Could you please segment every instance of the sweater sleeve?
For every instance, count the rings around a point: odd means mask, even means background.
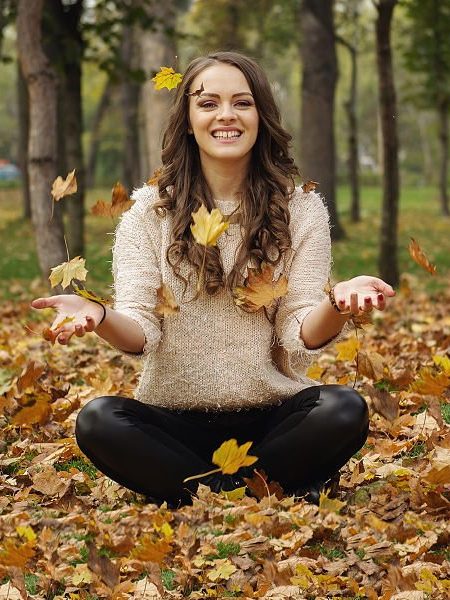
[[[310,349],[306,347],[300,335],[303,320],[326,296],[324,289],[330,273],[331,265],[331,242],[328,212],[320,196],[314,192],[305,194],[298,187],[293,198],[295,204],[291,211],[293,248],[295,252],[291,266],[288,281],[288,293],[280,301],[275,320],[275,332],[281,344],[288,353],[290,366],[296,371],[303,372],[323,350],[348,334],[351,329],[347,322],[340,333],[319,348]]]
[[[116,230],[114,243],[112,251],[112,269],[114,280],[113,288],[114,292],[114,309],[118,312],[128,316],[141,326],[145,337],[145,344],[141,353],[132,353],[121,350],[124,354],[140,357],[144,357],[156,349],[161,338],[161,327],[159,319],[154,312],[157,290],[161,283],[161,277],[152,235],[149,202],[151,193],[144,187],[132,194],[135,203],[130,210],[124,213]]]

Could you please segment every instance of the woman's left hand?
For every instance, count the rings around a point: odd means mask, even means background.
[[[335,300],[340,312],[344,314],[358,315],[364,312],[370,312],[375,308],[379,310],[384,310],[386,306],[386,298],[394,296],[396,292],[391,286],[380,279],[376,277],[366,276],[358,276],[346,281],[337,283],[334,287]]]

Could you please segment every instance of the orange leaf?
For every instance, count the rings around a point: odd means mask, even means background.
[[[311,180],[309,180],[302,185],[302,189],[304,193],[308,193],[314,191],[315,191],[317,185],[319,185],[319,183],[315,181]]]
[[[35,382],[45,370],[45,365],[33,360],[31,360],[27,365],[25,369],[20,376],[17,382],[17,388],[20,393],[27,388],[33,385]]]
[[[430,273],[434,275],[436,271],[436,266],[432,265],[414,238],[412,238],[408,248],[410,255],[414,261]]]
[[[132,206],[133,202],[128,196],[126,189],[120,182],[117,182],[112,191],[112,199],[110,204],[103,200],[99,200],[91,209],[91,213],[96,216],[101,216],[116,217],[125,212]]]
[[[416,392],[420,394],[427,395],[442,396],[443,392],[450,386],[450,376],[449,376],[442,372],[436,373],[430,368],[424,368],[419,371],[419,378],[410,385],[410,391]]]
[[[76,193],[77,189],[77,182],[75,176],[75,169],[67,175],[64,181],[60,175],[54,181],[52,187],[51,194],[55,201],[59,201],[63,197]]]
[[[152,175],[151,178],[148,179],[147,184],[150,185],[157,185],[158,183],[159,178],[163,171],[163,167],[156,168]]]
[[[150,534],[144,534],[139,542],[137,547],[131,552],[132,557],[145,562],[154,562],[161,565],[167,555],[171,550],[171,545],[167,540],[163,539],[154,540],[153,536]]]
[[[286,295],[287,291],[288,280],[284,275],[280,275],[279,279],[273,282],[274,268],[270,265],[263,262],[260,269],[252,268],[248,268],[248,276],[245,281],[243,286],[238,286],[234,288],[233,293],[235,299],[235,303],[244,310],[251,313],[256,312],[263,307],[270,307],[275,300]]]
[[[168,285],[164,284],[157,289],[157,299],[158,301],[155,308],[155,312],[160,315],[166,317],[177,313],[180,309],[176,301],[172,291]]]
[[[260,500],[269,495],[274,495],[280,500],[284,498],[284,493],[283,489],[277,481],[268,481],[267,476],[263,468],[256,472],[252,478],[243,478],[252,494],[256,496]]]
[[[35,547],[35,541],[27,541],[26,543],[18,545],[16,540],[9,538],[2,544],[2,548],[0,550],[0,564],[5,566],[18,567],[24,569],[27,563],[35,554],[34,545]]]
[[[43,424],[47,422],[51,412],[50,403],[51,399],[50,395],[42,391],[37,397],[35,402],[32,405],[26,406],[19,410],[11,419],[11,423],[15,425],[24,425]]]

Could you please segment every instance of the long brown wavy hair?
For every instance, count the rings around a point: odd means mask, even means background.
[[[163,137],[162,168],[158,181],[160,199],[154,205],[157,215],[164,216],[168,210],[172,212],[172,242],[167,251],[166,257],[176,276],[184,282],[186,291],[188,281],[180,274],[180,263],[187,258],[198,278],[206,248],[196,243],[191,233],[192,214],[204,203],[209,211],[215,208],[212,194],[202,172],[198,146],[193,135],[188,134],[189,95],[191,83],[202,71],[218,63],[224,63],[236,67],[244,74],[254,98],[259,117],[259,130],[252,154],[247,178],[240,192],[241,222],[244,231],[231,274],[225,279],[219,248],[207,246],[204,266],[203,283],[206,293],[213,295],[223,288],[233,289],[243,279],[243,272],[250,259],[258,268],[263,261],[276,266],[291,247],[289,201],[295,186],[294,175],[298,175],[298,170],[289,153],[289,144],[292,138],[282,127],[280,115],[265,73],[254,60],[235,52],[215,52],[207,56],[194,59],[189,65],[178,88]]]

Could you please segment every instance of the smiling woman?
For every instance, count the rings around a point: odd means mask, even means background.
[[[134,205],[124,214],[117,229],[113,251],[115,308],[104,308],[82,297],[62,295],[33,301],[34,308],[51,306],[59,310],[54,325],[58,343],[67,343],[73,334],[80,336],[91,330],[123,352],[143,356],[144,365],[134,399],[109,396],[93,399],[82,408],[76,422],[76,438],[81,449],[101,471],[124,486],[171,505],[190,503],[199,481],[192,476],[210,471],[213,452],[227,439],[253,443],[252,452],[270,479],[278,481],[287,493],[300,495],[315,503],[327,481],[338,478],[339,469],[364,445],[368,430],[368,411],[364,399],[354,390],[340,385],[321,385],[306,376],[307,367],[321,351],[345,333],[349,317],[385,307],[387,297],[395,292],[379,278],[362,276],[338,283],[326,294],[323,289],[329,277],[331,260],[328,214],[320,196],[293,183],[298,172],[289,150],[290,135],[285,131],[265,73],[254,60],[237,53],[220,52],[191,61],[178,88],[163,140],[162,169],[157,185],[146,185],[133,193]],[[252,469],[242,468],[233,475],[213,474],[199,480],[217,490],[243,486]],[[172,311],[160,311],[160,303],[163,296],[170,298]],[[197,235],[202,222],[205,235]],[[221,221],[231,212],[234,218]]]

